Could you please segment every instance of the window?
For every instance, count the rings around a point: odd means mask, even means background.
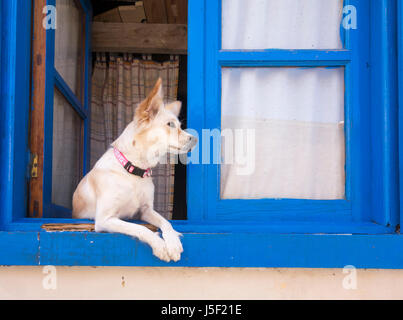
[[[78,150],[87,148],[85,134],[88,110],[85,104],[88,88],[82,86],[88,71],[88,60],[77,50],[68,51],[59,64],[48,52],[56,51],[55,31],[49,30],[46,39],[36,34],[33,48],[42,41],[40,48],[46,47],[46,59],[35,55],[33,60],[51,81],[36,81],[35,92],[40,89],[47,104],[35,104],[38,95],[34,94],[30,106],[31,32],[30,16],[35,8],[25,1],[11,0],[1,2],[1,104],[5,111],[0,114],[0,151],[3,164],[0,171],[0,265],[66,265],[240,267],[343,267],[351,264],[359,268],[402,268],[402,238],[398,231],[399,217],[399,181],[399,118],[397,106],[401,72],[401,65],[402,7],[395,1],[346,0],[341,7],[341,1],[298,0],[292,10],[286,10],[288,1],[189,0],[188,55],[188,126],[197,130],[202,140],[209,140],[210,161],[202,165],[204,152],[199,152],[199,163],[191,163],[187,169],[188,221],[173,221],[175,229],[184,233],[184,255],[178,263],[166,264],[153,258],[150,248],[125,235],[84,232],[43,232],[41,225],[53,221],[52,212],[67,212],[67,202],[58,197],[56,184],[52,196],[52,161],[58,157],[53,146],[61,141],[70,150],[68,166],[57,172],[64,179],[64,173],[72,180],[85,173],[87,160],[76,156]],[[27,186],[28,149],[35,153],[29,140],[29,111],[41,105],[52,106],[49,113],[44,109],[44,185],[38,188],[38,217],[42,196],[45,216],[37,219],[26,218],[27,196],[31,186]],[[237,177],[237,167],[230,163],[222,165],[217,160],[226,155],[228,136],[215,138],[213,130],[244,128],[255,129],[256,136],[265,136],[257,141],[262,174]],[[355,11],[357,15],[357,28],[339,29],[340,22]],[[80,19],[75,6],[64,11],[67,19]],[[81,1],[81,16],[89,17],[92,13],[85,1]],[[277,182],[266,188],[259,184],[271,174]],[[300,176],[300,182],[290,186],[291,177]],[[86,20],[86,41],[91,30]],[[80,37],[71,37],[72,44],[80,42]],[[300,12],[309,17],[310,23],[300,17]],[[70,219],[56,219],[62,222],[77,222]],[[241,189],[236,186],[241,183],[249,187]],[[63,116],[63,127],[56,125]],[[269,122],[271,126],[262,126],[261,122]],[[32,78],[38,76],[34,68]]]
[[[189,104],[190,125],[202,129],[220,129],[222,137],[217,159],[224,159],[223,164],[215,163],[212,155],[209,166],[192,165],[189,180],[189,193],[199,193],[204,202],[194,198],[193,215],[208,221],[234,221],[268,223],[278,222],[278,232],[291,231],[295,223],[313,223],[305,227],[306,232],[323,232],[331,223],[337,232],[348,232],[370,222],[375,233],[398,224],[398,213],[391,201],[394,194],[378,193],[376,188],[383,188],[387,182],[378,176],[381,172],[392,179],[392,172],[378,166],[374,147],[379,141],[371,134],[385,125],[371,118],[371,112],[379,113],[377,106],[368,94],[377,83],[376,79],[368,81],[371,76],[369,48],[375,44],[370,41],[371,28],[369,16],[377,19],[377,5],[364,1],[294,1],[231,1],[206,1],[205,56],[205,73],[203,78],[205,91],[204,102],[193,102]],[[226,158],[253,154],[250,173],[243,174],[249,162],[226,164]],[[250,150],[236,152],[227,148],[246,141],[249,128],[254,135]],[[375,210],[371,198],[377,203],[390,203],[393,207]],[[236,128],[243,134],[236,143]],[[197,110],[204,106],[204,117]],[[229,144],[226,130],[231,128]]]
[[[38,171],[31,176],[29,190],[29,216],[34,217],[71,217],[71,199],[76,186],[88,169],[88,156],[89,108],[88,100],[89,94],[88,76],[89,72],[89,57],[90,53],[89,44],[89,28],[91,16],[88,1],[71,0],[64,0],[48,1],[38,0],[33,2],[33,81],[30,141],[30,149],[33,161],[37,162]]]

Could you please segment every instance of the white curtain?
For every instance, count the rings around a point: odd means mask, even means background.
[[[340,27],[343,5],[343,0],[227,0],[222,0],[222,49],[268,49],[272,48],[291,49],[338,49],[342,48],[340,36]]]
[[[265,198],[328,199],[344,199],[345,179],[344,166],[345,162],[344,121],[344,68],[329,69],[323,68],[223,68],[222,103],[222,129],[242,129],[240,137],[233,133],[233,144],[227,138],[223,138],[223,149],[224,163],[221,168],[221,197],[225,199],[236,198],[244,199]],[[247,142],[247,128],[253,133],[251,140]],[[242,149],[235,149],[241,145]]]

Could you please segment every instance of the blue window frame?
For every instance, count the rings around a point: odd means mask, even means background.
[[[192,218],[210,221],[236,221],[265,223],[282,222],[277,231],[290,231],[289,223],[294,224],[311,222],[315,225],[306,226],[305,232],[322,232],[326,225],[339,223],[339,228],[335,227],[334,231],[343,232],[357,230],[361,227],[372,228],[372,232],[392,232],[399,222],[396,172],[397,168],[396,148],[396,105],[393,83],[395,68],[393,56],[395,22],[392,14],[385,16],[378,14],[384,9],[391,13],[395,10],[393,1],[367,1],[355,0],[345,1],[344,5],[353,5],[358,13],[357,29],[346,30],[341,27],[341,35],[344,42],[344,49],[338,50],[221,50],[221,1],[206,0],[199,10],[205,12],[204,31],[199,26],[200,41],[194,46],[206,56],[197,56],[194,60],[205,60],[204,71],[199,69],[200,74],[194,76],[190,68],[192,91],[198,92],[197,102],[193,98],[189,104],[189,126],[198,129],[200,136],[203,129],[221,128],[221,71],[223,67],[344,67],[345,73],[346,196],[346,200],[310,200],[278,199],[238,200],[220,200],[220,165],[216,164],[191,166],[188,182],[190,195],[196,194],[199,198],[190,197],[190,213]],[[205,38],[204,47],[200,48],[202,34]]]
[[[397,61],[395,53],[399,48],[400,72],[402,57],[402,7],[394,0],[351,0],[344,3],[356,5],[358,16],[358,29],[345,34],[346,50],[324,52],[302,51],[291,52],[268,50],[260,52],[227,52],[219,49],[220,7],[216,0],[189,0],[188,125],[201,133],[204,128],[219,128],[220,66],[243,66],[247,65],[268,66],[291,65],[314,66],[346,66],[346,86],[351,89],[346,94],[346,119],[351,125],[347,134],[347,171],[351,180],[347,191],[349,203],[308,203],[309,201],[281,201],[276,210],[266,210],[273,200],[255,202],[232,201],[221,205],[218,200],[217,167],[193,164],[188,166],[188,221],[173,221],[174,227],[184,234],[183,242],[185,251],[180,262],[166,264],[153,257],[150,248],[127,236],[114,234],[63,232],[50,233],[42,231],[41,224],[51,222],[76,222],[68,219],[26,219],[26,182],[29,100],[30,46],[30,5],[24,0],[1,1],[1,85],[0,142],[1,163],[0,172],[0,265],[94,265],[117,266],[204,266],[227,267],[341,267],[352,264],[358,268],[403,268],[402,236],[394,231],[399,219],[398,145],[403,139],[398,139],[398,122],[403,118],[397,118],[398,84],[401,92],[401,82],[397,82]],[[253,212],[263,205],[265,218],[258,221]],[[250,213],[251,220],[245,220],[237,206]],[[295,212],[295,207],[301,208],[302,216]],[[396,40],[398,31],[399,45]],[[285,213],[285,220],[280,214]]]
[[[403,114],[402,110],[403,102],[403,6],[401,2],[398,2],[397,7],[398,25],[397,30],[398,48],[397,53],[398,51],[398,104],[399,112],[398,110],[399,128],[399,177],[399,186],[400,194],[399,192],[400,200],[400,226],[403,226],[403,206],[401,205],[403,200],[403,169],[402,171],[403,165]]]

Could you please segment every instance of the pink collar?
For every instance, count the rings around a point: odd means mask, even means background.
[[[114,148],[113,147],[114,154],[117,159],[124,168],[125,170],[131,174],[144,178],[153,176],[152,175],[152,171],[150,167],[146,170],[144,170],[140,168],[133,165],[118,149]]]

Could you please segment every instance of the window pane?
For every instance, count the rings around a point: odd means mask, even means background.
[[[221,198],[226,199],[251,199],[274,198],[309,199],[345,199],[345,169],[344,108],[344,68],[288,68],[222,68],[222,127],[223,131],[221,177]]]
[[[85,28],[83,24],[83,18],[82,9],[78,7],[76,1],[72,0],[56,0],[57,16],[57,24],[55,36],[55,66],[57,70],[73,92],[81,99],[82,97],[83,72],[84,54],[84,47],[83,43]]]
[[[343,47],[340,38],[340,29],[343,1],[338,0],[222,0],[222,49],[229,49],[339,49]]]
[[[81,177],[82,168],[81,164],[82,154],[82,128],[83,124],[82,120],[59,91],[55,90],[54,100],[53,123],[52,180],[52,203],[72,209],[72,195]]]

